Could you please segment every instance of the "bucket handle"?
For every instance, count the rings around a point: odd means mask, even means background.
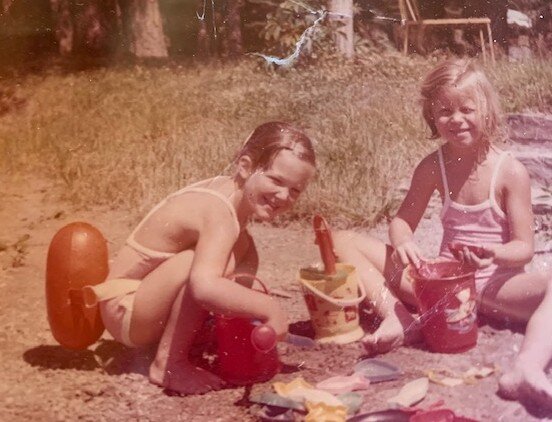
[[[325,294],[319,290],[315,288],[308,283],[300,279],[301,284],[314,294],[335,305],[340,306],[351,306],[360,304],[366,297],[366,291],[363,283],[359,279],[358,288],[360,290],[360,294],[357,298],[351,299],[337,299]]]
[[[259,278],[256,275],[248,273],[234,273],[230,275],[229,274],[228,278],[234,281],[235,281],[236,278],[247,278],[258,282],[261,286],[264,291],[265,294],[270,295],[270,292],[268,288],[264,282]]]

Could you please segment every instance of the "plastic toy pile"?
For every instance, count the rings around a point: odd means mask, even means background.
[[[365,359],[356,364],[351,375],[332,377],[312,385],[299,376],[288,383],[277,382],[273,383],[274,393],[263,393],[251,396],[248,400],[256,405],[254,411],[258,418],[263,421],[349,422],[391,421],[434,422],[438,421],[467,422],[474,420],[453,414],[452,410],[444,408],[443,399],[421,408],[417,406],[426,396],[431,382],[452,387],[459,384],[475,382],[476,378],[484,378],[494,371],[490,370],[460,374],[446,373],[442,371],[428,371],[428,376],[416,379],[405,384],[387,401],[388,407],[382,410],[358,414],[363,404],[366,392],[370,389],[371,384],[400,379],[402,375],[398,368],[380,359]]]

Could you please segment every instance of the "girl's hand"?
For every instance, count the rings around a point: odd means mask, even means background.
[[[405,266],[411,263],[417,268],[419,268],[421,261],[425,260],[419,248],[414,241],[410,240],[402,243],[396,247],[395,253],[399,256],[401,263]]]
[[[278,341],[279,340],[283,340],[286,336],[288,332],[288,325],[287,316],[283,310],[275,303],[273,304],[275,305],[269,314],[268,319],[264,322],[275,330]]]
[[[469,265],[477,269],[485,268],[492,264],[496,255],[495,245],[485,245],[475,248],[464,245],[461,249],[457,251],[458,259],[465,262]]]

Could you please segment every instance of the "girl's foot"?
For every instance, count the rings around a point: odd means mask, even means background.
[[[223,380],[210,372],[195,366],[186,361],[180,361],[171,366],[178,369],[167,370],[158,366],[155,361],[150,365],[149,377],[150,381],[154,384],[184,395],[195,394],[202,394],[210,391],[222,389],[223,384]]]
[[[387,353],[393,349],[403,345],[418,342],[421,338],[420,329],[418,324],[414,319],[410,317],[411,321],[402,321],[394,315],[388,317],[383,320],[377,330],[372,334],[368,334],[363,337],[362,341],[368,352],[375,354]]]
[[[545,373],[542,369],[518,362],[514,368],[502,376],[499,381],[499,393],[505,398],[513,400],[522,400],[532,402],[548,410],[552,410],[552,384],[548,379]]]

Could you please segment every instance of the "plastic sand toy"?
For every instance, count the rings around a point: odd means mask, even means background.
[[[222,315],[217,315],[216,320],[217,347],[218,357],[218,373],[225,380],[236,385],[246,385],[269,380],[280,371],[281,365],[275,343],[275,335],[271,327],[263,328],[250,319],[244,318],[229,318]],[[251,276],[259,282],[265,294],[268,294],[268,289],[258,278]],[[243,274],[239,276],[248,276]]]
[[[423,263],[419,269],[409,266],[408,273],[413,281],[414,292],[418,302],[422,323],[422,333],[429,349],[434,352],[447,353],[453,353],[462,352],[470,349],[476,345],[478,332],[476,312],[476,294],[474,272],[472,268],[459,261],[428,261]]]
[[[313,220],[314,229],[321,256],[324,266],[323,270],[311,267],[301,269],[299,273],[299,279],[315,333],[315,339],[319,342],[349,343],[360,339],[365,334],[359,324],[358,306],[364,299],[366,295],[363,285],[358,280],[355,268],[350,264],[337,263],[333,250],[333,244],[330,231],[326,222],[321,216],[316,215]]]

